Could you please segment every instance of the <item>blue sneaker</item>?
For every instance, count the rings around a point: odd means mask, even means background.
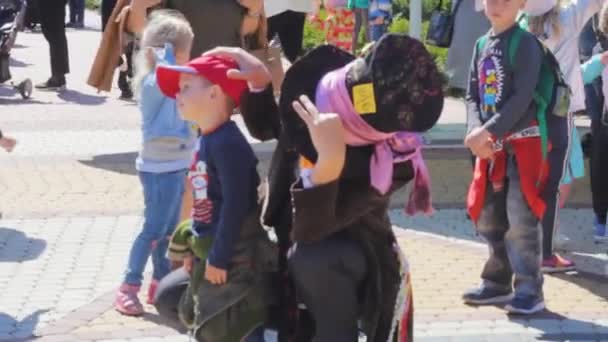
[[[513,298],[513,294],[511,289],[503,289],[485,286],[481,285],[480,287],[472,289],[464,293],[462,297],[463,301],[467,304],[476,305],[488,305],[501,304],[509,301]]]
[[[536,313],[541,311],[545,309],[545,304],[543,298],[538,296],[530,295],[516,295],[509,304],[506,305],[505,308],[509,313],[514,314],[523,314],[528,315]]]
[[[607,228],[605,224],[600,224],[596,219],[594,222],[594,239],[597,241],[604,241],[608,240]]]

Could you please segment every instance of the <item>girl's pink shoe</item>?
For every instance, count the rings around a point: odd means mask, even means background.
[[[155,279],[153,279],[150,284],[147,295],[147,304],[153,305],[155,301],[155,296],[159,281]]]
[[[125,315],[132,316],[138,316],[143,314],[144,310],[142,304],[141,304],[137,295],[141,287],[136,285],[123,284],[118,290],[114,304],[114,308],[119,312]]]

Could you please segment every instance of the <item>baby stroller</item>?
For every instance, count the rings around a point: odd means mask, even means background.
[[[26,10],[26,4],[25,0],[0,0],[0,85],[12,78],[10,71],[10,51],[14,45],[18,32],[21,28]],[[32,83],[30,79],[26,79],[16,85],[11,82],[11,86],[17,90],[24,99],[28,99],[31,95],[32,91]]]

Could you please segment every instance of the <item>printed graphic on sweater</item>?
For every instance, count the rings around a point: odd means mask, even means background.
[[[191,166],[188,176],[193,188],[193,194],[194,200],[192,212],[192,219],[196,222],[211,223],[212,219],[212,202],[208,199],[207,192],[209,177],[206,168],[206,163],[197,159],[196,157]]]
[[[481,60],[479,67],[480,87],[480,96],[482,104],[482,109],[485,113],[492,114],[497,111],[497,105],[501,100],[503,93],[504,70],[497,57],[493,55],[490,55]]]

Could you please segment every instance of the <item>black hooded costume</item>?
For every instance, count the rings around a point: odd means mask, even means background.
[[[433,59],[420,42],[406,36],[389,34],[379,41],[364,59],[359,59],[333,46],[321,46],[300,59],[287,72],[281,90],[281,98],[277,107],[271,86],[260,93],[247,93],[242,100],[241,109],[250,134],[260,140],[278,139],[278,143],[269,168],[267,196],[262,218],[264,225],[274,228],[279,246],[279,272],[275,282],[279,304],[277,310],[271,310],[270,323],[279,329],[279,341],[356,342],[360,331],[366,335],[368,342],[411,341],[412,325],[411,289],[403,287],[409,282],[406,262],[401,258],[388,214],[390,195],[414,179],[416,171],[411,161],[394,164],[390,189],[385,194],[370,185],[370,161],[374,154],[374,146],[347,146],[345,166],[339,179],[327,184],[306,188],[298,174],[298,162],[302,156],[314,163],[317,157],[306,126],[291,105],[301,95],[307,95],[315,103],[315,93],[320,81],[327,73],[344,67],[348,68],[345,84],[352,98],[352,89],[358,85],[369,84],[373,87],[376,111],[360,116],[376,130],[388,133],[401,131],[422,132],[432,127],[438,119],[443,106],[442,81]]]

